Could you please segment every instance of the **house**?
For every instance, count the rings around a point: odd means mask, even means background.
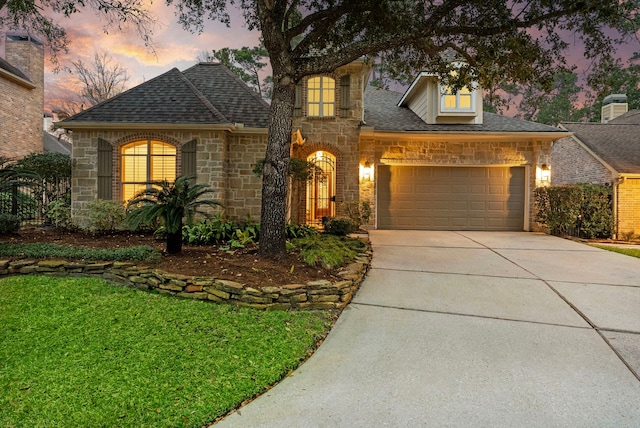
[[[12,159],[19,159],[31,153],[43,151],[43,120],[44,98],[44,52],[42,43],[36,38],[22,32],[6,32],[5,57],[0,59],[0,126],[0,157]]]
[[[483,112],[480,87],[453,92],[433,75],[422,72],[404,94],[368,87],[370,65],[358,60],[329,74],[305,78],[296,88],[292,156],[316,164],[314,177],[291,192],[290,215],[301,223],[318,224],[323,217],[342,214],[342,202],[370,201],[374,213],[369,226],[387,229],[506,230],[530,230],[533,226],[533,189],[540,184],[542,165],[549,164],[552,141],[569,135],[566,130]],[[181,72],[177,68],[57,124],[73,132],[73,155],[74,161],[72,214],[78,223],[86,220],[86,204],[95,198],[126,200],[151,180],[195,173],[199,182],[210,184],[216,191],[215,198],[223,203],[231,219],[260,218],[261,181],[252,171],[265,154],[269,106],[221,64],[201,63]]]
[[[551,184],[556,185],[583,183],[608,184],[613,187],[614,215],[618,234],[640,234],[640,110],[627,111],[626,96],[617,94],[605,98],[603,104],[602,123],[561,123],[559,127],[574,134],[559,140],[552,146],[551,167]]]

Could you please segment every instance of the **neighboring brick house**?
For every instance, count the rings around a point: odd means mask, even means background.
[[[570,137],[564,138],[554,143],[552,150],[551,171],[551,184],[556,185],[583,183],[608,184],[613,186],[614,202],[614,213],[618,235],[628,233],[640,234],[640,110],[634,110],[624,113],[625,109],[617,105],[620,116],[609,118],[607,123],[561,123],[560,127],[574,134]]]
[[[5,58],[0,58],[0,115],[0,157],[12,159],[19,159],[31,153],[43,151],[43,120],[44,98],[44,56],[43,45],[39,40],[24,33],[14,32],[7,32],[5,46]]]
[[[365,61],[356,61],[330,74],[305,78],[297,88],[294,118],[292,156],[317,164],[313,179],[295,188],[291,198],[291,216],[301,223],[318,224],[323,216],[341,215],[341,202],[370,200],[374,213],[370,226],[388,229],[529,230],[533,227],[533,193],[541,166],[549,163],[552,142],[569,134],[557,128],[483,112],[480,89],[450,93],[435,76],[423,72],[404,94],[367,87],[370,69]],[[261,183],[252,171],[265,152],[269,106],[220,64],[199,64],[183,72],[174,69],[58,124],[73,131],[73,216],[80,223],[86,218],[86,203],[97,197],[125,201],[149,179],[196,173],[198,182],[211,184],[231,219],[259,218]]]

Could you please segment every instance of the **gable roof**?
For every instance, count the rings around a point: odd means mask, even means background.
[[[583,144],[610,166],[619,173],[629,173],[633,174],[640,173],[640,128],[639,124],[615,123],[611,121],[605,124],[599,123],[561,123],[562,127],[574,133],[574,138],[576,138]]]
[[[434,132],[491,133],[529,132],[534,133],[563,133],[564,131],[558,128],[542,124],[485,112],[482,124],[428,124],[407,107],[397,105],[403,97],[402,93],[379,89],[369,86],[365,89],[365,121],[367,126],[372,126],[377,131],[393,131],[418,132],[423,131]]]
[[[218,125],[241,123],[248,127],[262,128],[267,126],[268,120],[269,106],[240,80],[236,78],[222,64],[200,63],[183,72],[174,68],[163,74],[60,122],[58,126],[65,127],[81,123],[155,124]]]

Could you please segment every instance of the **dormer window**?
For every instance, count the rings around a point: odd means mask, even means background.
[[[310,78],[307,83],[307,115],[314,117],[331,117],[335,116],[335,110],[336,106],[335,97],[335,80],[332,78],[324,76]]]
[[[454,92],[450,86],[444,86],[443,88],[441,102],[441,112],[474,112],[475,99],[475,92],[466,87],[461,88],[458,92]]]

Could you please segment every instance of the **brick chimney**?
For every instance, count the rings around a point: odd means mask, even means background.
[[[624,94],[611,94],[604,98],[602,106],[601,115],[601,122],[606,123],[627,112],[628,110],[627,96]]]
[[[8,31],[6,35],[5,48],[5,61],[22,72],[35,87],[29,88],[19,85],[12,85],[6,88],[7,94],[2,106],[5,113],[10,115],[4,118],[3,123],[14,130],[7,135],[2,135],[4,141],[0,141],[2,146],[0,151],[12,155],[11,157],[22,157],[30,153],[43,151],[43,124],[44,102],[44,50],[42,42],[37,38],[25,32]]]

